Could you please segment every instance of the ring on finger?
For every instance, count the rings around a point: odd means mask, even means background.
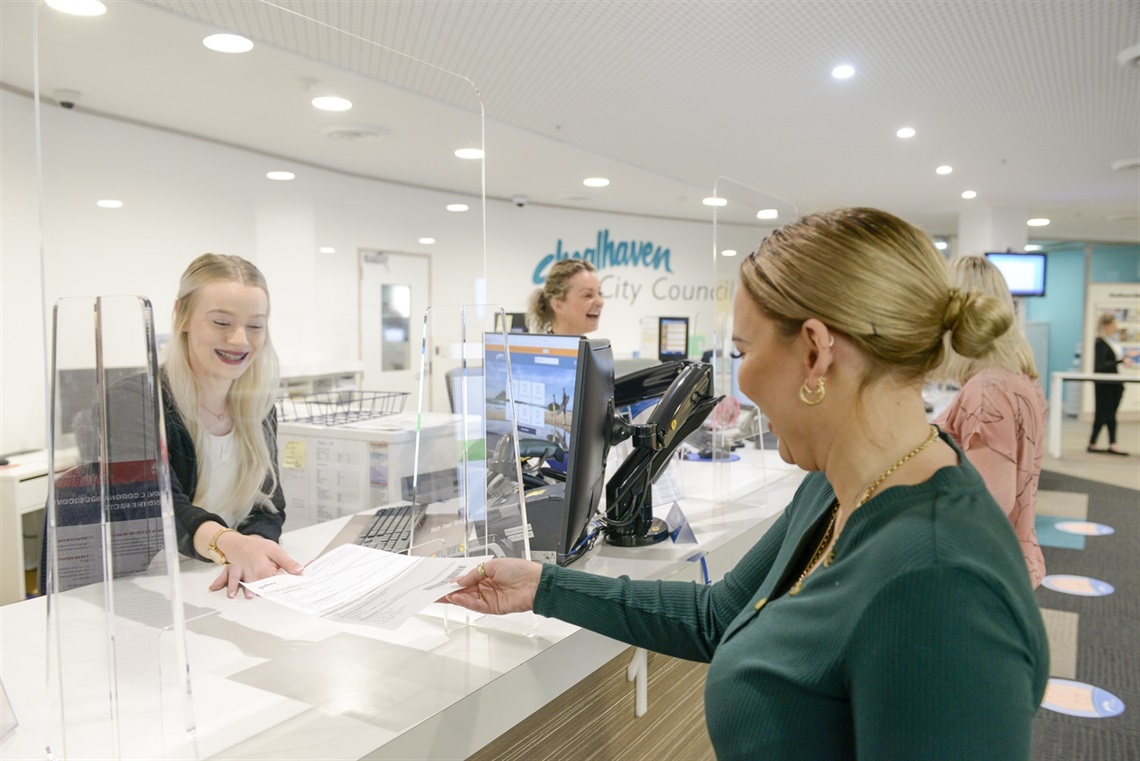
[[[481,579],[488,577],[485,570],[484,563],[480,562],[477,567],[477,570]]]

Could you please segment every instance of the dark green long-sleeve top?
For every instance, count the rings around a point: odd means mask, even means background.
[[[812,573],[797,596],[784,594],[818,544],[835,493],[821,472],[807,475],[786,511],[731,572],[715,585],[605,578],[551,565],[544,566],[533,609],[625,642],[686,659],[711,662],[704,693],[709,734],[719,759],[1029,759],[1032,721],[1043,696],[1048,673],[1048,648],[1042,621],[1013,528],[959,450],[960,467],[944,467],[923,484],[888,488],[857,509],[837,541],[835,562]]]

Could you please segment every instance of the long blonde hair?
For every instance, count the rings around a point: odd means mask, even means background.
[[[941,363],[944,351],[943,336],[948,334],[954,350],[967,356],[980,356],[1012,324],[1012,312],[999,300],[953,287],[943,258],[928,235],[891,214],[872,208],[849,208],[811,215],[773,231],[741,265],[741,283],[762,313],[777,322],[782,336],[793,337],[806,319],[815,318],[846,337],[868,358],[869,369],[861,384],[864,389],[877,378],[888,374],[905,382],[918,381]]]
[[[564,300],[570,287],[570,280],[581,271],[596,272],[594,265],[586,260],[575,258],[558,260],[551,268],[543,286],[534,289],[528,299],[526,321],[528,330],[533,333],[543,333],[551,331],[555,316],[551,301],[555,299]]]
[[[277,486],[273,457],[268,443],[269,431],[267,417],[273,409],[280,383],[278,360],[267,323],[264,343],[257,357],[244,373],[232,383],[227,394],[227,405],[231,411],[238,454],[238,475],[233,494],[233,504],[225,506],[210,505],[211,511],[221,515],[232,526],[238,525],[257,504],[269,512],[277,512],[271,500]],[[199,419],[199,390],[189,362],[187,326],[196,306],[201,288],[211,282],[230,281],[259,288],[266,294],[268,319],[269,291],[263,274],[249,261],[233,255],[204,254],[193,261],[182,275],[172,316],[173,336],[167,346],[163,367],[174,403],[194,443],[197,454],[198,482],[192,500],[198,505],[207,493],[211,473],[204,456],[208,450],[207,434]]]
[[[982,370],[989,368],[997,368],[1037,379],[1039,375],[1036,369],[1033,352],[1019,326],[1014,321],[1008,330],[994,341],[990,350],[977,357],[962,356],[947,344],[945,360],[932,376],[936,379],[948,379],[962,384]],[[1006,282],[1000,271],[985,257],[975,256],[960,256],[951,260],[948,268],[954,285],[963,290],[972,290],[1001,301],[1012,314],[1014,310],[1014,302]]]

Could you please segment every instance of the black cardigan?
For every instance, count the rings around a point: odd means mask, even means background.
[[[1094,345],[1094,353],[1093,370],[1097,373],[1118,373],[1118,366],[1122,360],[1118,359],[1116,354],[1106,340],[1098,336]]]
[[[227,525],[221,517],[193,504],[192,499],[197,487],[197,456],[193,440],[178,411],[163,372],[162,379],[162,399],[173,505],[179,550],[182,554],[208,561],[193,549],[193,535],[204,522],[212,521]],[[149,456],[144,447],[146,436],[146,377],[140,374],[116,383],[109,391],[108,404],[113,414],[110,440],[118,456],[126,450],[143,448],[140,459]],[[272,408],[262,424],[277,481],[271,500],[277,512],[272,514],[262,505],[256,505],[236,528],[241,534],[262,536],[273,541],[279,541],[285,517],[285,500],[280,481],[277,460],[277,427],[276,410]],[[269,486],[268,476],[263,488]]]

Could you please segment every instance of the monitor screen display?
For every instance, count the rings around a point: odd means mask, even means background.
[[[541,439],[550,441],[567,452],[569,446],[580,337],[529,333],[510,335],[508,348],[503,346],[502,335],[489,334],[486,338],[484,371],[485,379],[485,411],[488,451],[492,450],[498,439],[510,431],[510,420],[515,421],[520,439]],[[508,382],[506,357],[509,350],[510,362],[510,397],[507,393]],[[507,400],[513,399],[513,407]]]
[[[536,334],[515,334],[508,337],[508,346],[504,348],[501,336],[486,336],[484,369],[486,384],[485,416],[488,453],[495,451],[500,440],[509,433],[512,418],[517,426],[520,450],[533,452],[547,442],[560,450],[562,459],[547,459],[545,470],[551,486],[530,490],[527,500],[528,520],[532,525],[531,553],[538,552],[541,558],[565,564],[579,557],[579,542],[599,505],[604,483],[605,460],[608,453],[613,391],[613,356],[608,341],[568,336]],[[507,356],[510,360],[509,386],[514,405],[508,403]]]
[[[1045,295],[1046,275],[1046,255],[1042,253],[985,253],[986,258],[1002,273],[1013,297],[1039,297]]]
[[[689,331],[689,319],[685,317],[659,317],[659,360],[664,361],[683,359],[687,358]]]

